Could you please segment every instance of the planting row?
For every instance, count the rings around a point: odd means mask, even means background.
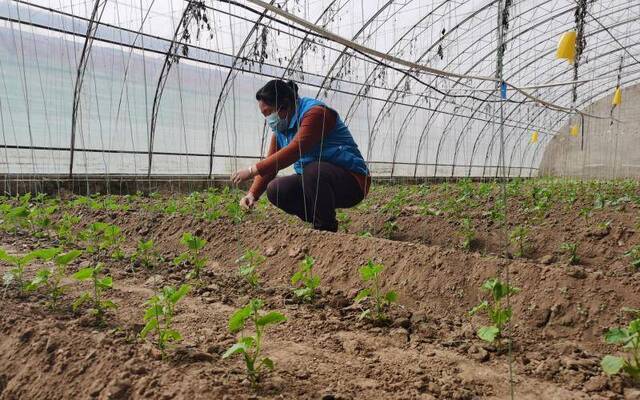
[[[59,309],[64,298],[66,278],[90,282],[90,289],[76,298],[70,306],[73,312],[85,310],[95,317],[96,324],[102,325],[110,312],[117,312],[117,306],[107,295],[114,285],[113,278],[105,275],[102,263],[80,269],[69,276],[68,266],[82,256],[87,255],[94,260],[127,262],[128,268],[143,268],[152,271],[169,262],[185,270],[183,283],[177,287],[168,286],[161,288],[144,304],[145,310],[140,312],[145,326],[140,333],[141,339],[153,340],[164,355],[170,344],[181,340],[181,335],[173,323],[177,303],[189,293],[191,286],[202,286],[201,271],[209,263],[203,251],[206,244],[204,239],[190,233],[183,233],[181,242],[186,250],[170,261],[159,256],[152,240],[141,240],[130,255],[123,248],[126,239],[118,226],[97,221],[81,228],[77,218],[67,213],[56,220],[50,212],[51,218],[44,224],[42,209],[50,207],[69,208],[68,204],[39,196],[33,199],[27,197],[11,199],[4,203],[2,226],[10,233],[20,233],[25,229],[54,241],[57,247],[33,250],[25,255],[12,255],[2,250],[0,260],[11,266],[3,276],[5,296],[8,291],[16,291],[21,297],[36,292],[44,292],[48,297],[48,307]],[[267,326],[284,322],[287,317],[275,311],[263,311],[263,301],[254,299],[230,316],[228,328],[231,333],[239,333],[238,342],[228,349],[223,358],[240,355],[246,364],[248,378],[254,385],[258,383],[263,370],[274,368],[273,361],[261,354]],[[513,317],[511,308],[504,301],[508,296],[516,295],[520,290],[492,277],[483,284],[482,289],[488,294],[488,298],[469,311],[470,315],[483,314],[490,323],[477,329],[477,336],[502,348],[509,345],[508,325]],[[370,261],[358,270],[364,287],[353,300],[361,311],[359,318],[385,324],[389,322],[389,308],[398,300],[395,291],[383,291],[381,283],[384,265]],[[607,343],[620,344],[627,353],[621,356],[606,355],[601,364],[604,371],[610,374],[624,372],[634,379],[640,379],[640,310],[627,310],[635,316],[628,326],[609,329],[604,338]],[[292,292],[302,302],[314,302],[321,279],[313,273],[314,259],[307,255],[291,278]],[[266,258],[254,250],[247,250],[239,260],[238,276],[255,288],[260,285],[259,268]],[[35,261],[45,265],[31,276],[27,276],[26,266]],[[99,198],[82,198],[86,201],[105,204],[106,200]],[[227,201],[225,207],[233,203]]]

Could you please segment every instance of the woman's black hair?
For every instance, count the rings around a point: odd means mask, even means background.
[[[268,82],[260,89],[256,92],[256,100],[262,101],[271,106],[281,109],[282,107],[289,108],[290,106],[295,104],[298,98],[298,87],[296,83],[292,81],[286,82],[282,80],[276,79]]]

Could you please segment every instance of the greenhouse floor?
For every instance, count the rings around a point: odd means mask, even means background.
[[[9,254],[22,255],[34,250],[58,246],[85,250],[64,275],[66,290],[54,307],[45,287],[26,291],[13,284],[5,288],[0,308],[0,399],[90,398],[103,399],[147,398],[152,399],[506,399],[510,397],[509,363],[511,359],[516,399],[639,399],[640,386],[623,375],[604,375],[599,363],[605,354],[621,354],[618,347],[604,343],[602,334],[612,327],[625,326],[633,316],[622,308],[640,308],[640,271],[632,265],[640,255],[631,251],[640,244],[640,186],[634,181],[589,182],[544,180],[512,181],[506,186],[507,208],[504,214],[499,184],[464,181],[420,186],[376,186],[364,204],[339,214],[340,233],[317,232],[263,202],[248,215],[235,208],[238,192],[212,191],[170,198],[158,195],[72,197],[63,199],[5,198],[0,246]],[[238,336],[227,329],[230,316],[254,298],[263,299],[265,311],[277,311],[287,316],[287,322],[267,327],[262,352],[276,363],[274,371],[265,371],[256,387],[249,383],[241,357],[221,358]],[[470,317],[468,312],[486,296],[480,286],[493,275],[506,279],[507,268],[511,285],[521,290],[509,298],[513,310],[510,353],[506,338],[492,345],[477,338],[476,330],[488,321],[483,313]],[[161,286],[189,283],[191,290],[175,307],[174,327],[183,337],[160,352],[154,334],[141,339],[146,303]],[[359,318],[367,302],[355,304],[353,299],[364,286],[358,271],[369,259],[383,264],[381,288],[398,292],[398,302],[388,307],[386,321]],[[103,293],[118,306],[106,312],[100,324],[85,305],[74,310],[73,302],[90,284],[71,279],[71,274],[102,261],[106,268],[101,272],[113,278],[113,288]],[[321,279],[314,301],[304,303],[293,296],[290,280],[306,254],[316,259],[313,270]],[[186,231],[207,241],[201,254],[207,261],[198,278],[185,276],[191,267],[171,263],[186,248],[180,241]],[[258,288],[238,276],[238,258],[248,249],[255,249],[266,258],[257,268]],[[121,227],[120,240],[95,246],[86,229],[98,221]],[[144,267],[139,258],[130,262],[139,240],[152,239],[161,260]],[[38,259],[25,266],[24,280],[31,280],[47,263]],[[25,206],[31,214],[17,218],[10,211]],[[43,209],[49,207],[48,222],[43,222]],[[3,274],[12,267],[2,263]]]

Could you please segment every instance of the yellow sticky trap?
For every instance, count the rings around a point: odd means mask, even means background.
[[[558,43],[556,55],[556,59],[565,59],[571,64],[575,63],[576,51],[576,31],[569,31],[562,34]]]
[[[574,137],[577,137],[579,132],[579,127],[576,123],[575,125],[572,125],[570,131],[570,135]]]
[[[621,104],[622,100],[621,88],[618,86],[615,91],[614,94],[612,102],[613,107],[614,106],[618,106]]]
[[[538,132],[534,130],[531,136],[530,143],[537,143],[538,141]]]

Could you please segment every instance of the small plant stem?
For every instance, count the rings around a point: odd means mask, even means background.
[[[92,275],[93,281],[94,302],[94,306],[96,309],[96,316],[98,320],[101,320],[101,310],[98,298],[97,278],[95,270]]]
[[[380,296],[380,291],[378,285],[378,281],[377,276],[374,280],[374,290],[376,313],[376,319],[380,319],[381,314],[382,312],[382,308]]]
[[[262,328],[255,324],[256,328],[256,348],[254,354],[253,360],[255,375],[255,380],[257,384],[258,376],[258,372],[255,368],[255,364],[259,357],[261,349]],[[255,321],[257,321],[257,316],[256,314]]]
[[[158,345],[161,350],[163,358],[164,356],[164,345],[163,345],[161,332],[160,321],[159,316],[157,311],[157,307],[154,306],[154,315],[156,322],[156,333],[158,337]]]

